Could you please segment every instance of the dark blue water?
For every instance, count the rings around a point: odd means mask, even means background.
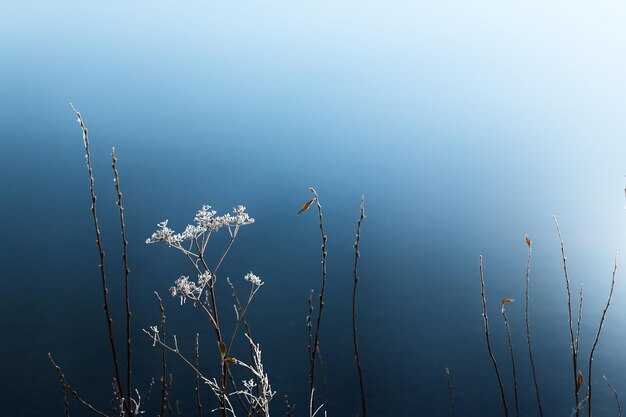
[[[321,276],[318,220],[314,211],[295,216],[314,185],[321,197],[328,236],[328,290],[320,341],[328,383],[330,416],[355,415],[359,405],[351,330],[353,244],[361,195],[365,196],[367,216],[362,228],[358,323],[369,413],[374,416],[451,415],[444,368],[451,369],[458,415],[502,416],[498,388],[484,342],[477,257],[483,254],[493,347],[503,372],[510,408],[514,408],[510,366],[499,302],[504,296],[516,299],[508,308],[516,348],[522,416],[537,415],[524,337],[525,233],[533,239],[531,318],[536,362],[545,415],[569,416],[573,405],[565,285],[552,214],[558,215],[566,241],[573,292],[586,285],[581,354],[586,361],[608,291],[615,251],[625,252],[626,219],[624,208],[626,62],[622,52],[626,38],[619,5],[506,6],[488,3],[449,6],[402,3],[205,5],[117,4],[93,6],[70,2],[8,6],[0,18],[0,133],[1,218],[0,308],[3,416],[46,416],[63,414],[62,391],[46,353],[52,352],[73,385],[88,399],[108,411],[112,378],[81,134],[68,102],[79,107],[91,132],[92,154],[116,330],[122,342],[123,307],[119,235],[110,152],[116,146],[126,209],[131,275],[136,383],[142,391],[160,372],[160,352],[140,330],[160,321],[154,290],[165,297],[169,334],[177,334],[182,349],[192,355],[196,331],[206,351],[201,360],[208,375],[217,376],[215,341],[200,311],[166,295],[176,277],[194,272],[179,253],[143,242],[164,218],[181,231],[204,203],[222,212],[244,203],[257,223],[243,228],[222,269],[218,294],[226,327],[233,323],[231,299],[223,278],[227,276],[244,292],[243,275],[251,270],[266,281],[248,314],[254,337],[261,345],[266,369],[277,393],[271,412],[283,415],[282,396],[287,394],[301,416],[308,412],[306,300],[310,290],[319,291]],[[621,273],[594,361],[594,402],[597,415],[615,415],[613,397],[601,378],[605,372],[619,392],[626,392],[625,287]],[[195,414],[194,379],[177,358],[169,356],[174,375],[172,395],[185,415]],[[209,251],[217,257],[228,238],[222,232]],[[216,404],[208,391],[204,391],[205,410]],[[159,399],[156,392],[148,410],[153,415]],[[71,415],[85,414],[75,404]]]

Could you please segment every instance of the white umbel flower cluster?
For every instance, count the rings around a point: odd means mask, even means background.
[[[233,237],[232,227],[236,230],[241,226],[254,223],[254,218],[252,218],[245,211],[247,207],[240,205],[232,209],[233,214],[228,213],[220,216],[216,216],[217,212],[208,205],[204,205],[196,214],[195,219],[196,225],[187,225],[183,233],[177,233],[168,227],[168,220],[158,223],[158,229],[146,241],[147,244],[160,242],[164,242],[172,246],[178,246],[185,241],[191,241],[200,237],[206,232],[216,232],[220,229],[226,227]]]
[[[263,285],[263,283],[259,277],[251,272],[249,272],[244,276],[244,280],[249,282],[253,284],[254,285],[259,286]]]
[[[202,290],[201,288],[197,286],[195,282],[189,280],[189,276],[182,276],[175,281],[175,286],[171,287],[169,291],[172,297],[179,296],[181,301],[181,305],[185,302],[187,298],[196,299],[200,294]]]

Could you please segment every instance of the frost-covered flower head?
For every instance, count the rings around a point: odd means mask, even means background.
[[[152,234],[151,237],[146,240],[147,244],[159,242],[165,242],[172,245],[179,243],[182,239],[179,235],[175,234],[173,229],[171,229],[167,226],[169,221],[166,219],[165,221],[158,223],[158,227],[157,231]]]
[[[221,216],[216,216],[217,212],[208,205],[203,205],[194,217],[195,225],[187,225],[185,229],[182,233],[177,233],[172,229],[168,227],[168,219],[158,224],[158,230],[152,234],[150,238],[146,239],[146,243],[151,243],[164,242],[169,245],[181,248],[181,243],[185,241],[192,241],[199,238],[206,232],[216,232],[223,227],[227,227],[232,237],[240,226],[246,225],[254,223],[254,218],[252,218],[245,211],[245,206],[239,205],[233,209],[233,214],[228,213]],[[234,234],[230,227],[235,227]]]
[[[260,278],[251,272],[249,272],[244,276],[244,280],[249,282],[253,284],[254,285],[259,286],[263,285],[263,283]]]
[[[182,304],[186,301],[186,298],[196,298],[201,292],[201,288],[198,287],[195,282],[189,280],[189,276],[180,276],[175,282],[175,286],[171,287],[169,291],[172,297],[179,296]]]

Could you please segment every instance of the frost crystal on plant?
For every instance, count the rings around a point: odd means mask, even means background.
[[[253,284],[254,285],[259,286],[263,285],[263,283],[260,278],[251,272],[249,272],[244,276],[244,280],[249,282]]]
[[[175,286],[169,289],[170,295],[174,297],[179,295],[182,305],[186,300],[186,298],[197,298],[201,292],[201,288],[198,287],[195,282],[189,281],[189,277],[185,276],[182,276],[175,281]]]

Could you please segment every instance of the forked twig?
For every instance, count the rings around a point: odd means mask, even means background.
[[[576,417],[579,417],[579,406],[578,408],[579,400],[577,379],[578,367],[578,353],[576,349],[576,345],[573,327],[572,316],[571,294],[569,276],[567,268],[567,258],[565,254],[564,243],[556,216],[553,216],[560,242],[563,267],[566,284],[568,309],[568,317],[573,367],[573,378],[576,413]]]
[[[80,112],[70,103],[71,108],[75,113],[82,132],[86,156],[86,161],[90,185],[91,203],[91,210],[100,260],[99,268],[100,267],[103,298],[103,306],[106,320],[114,370],[117,389],[122,397],[124,396],[124,391],[121,384],[119,368],[112,326],[112,319],[109,309],[107,280],[105,270],[105,262],[104,264],[105,253],[102,245],[96,206],[96,198],[94,181],[89,144],[89,135]],[[130,399],[123,399],[123,404],[128,414],[132,416],[132,411],[130,405]]]
[[[614,268],[612,273],[612,277],[610,290],[606,305],[603,311],[596,335],[590,352],[588,368],[588,417],[592,417],[592,370],[593,356],[599,340],[605,318],[610,305],[614,289],[615,282],[615,278],[618,267],[618,255],[616,252],[614,263]]]
[[[129,282],[129,277],[130,269],[128,263],[127,251],[128,243],[126,238],[125,219],[124,215],[123,198],[120,187],[119,173],[117,167],[117,158],[115,155],[115,148],[113,148],[111,156],[112,160],[112,167],[114,174],[114,179],[117,196],[117,204],[119,211],[122,245],[122,256],[124,267],[124,284],[125,298],[126,320],[127,355],[126,369],[127,383],[127,398],[131,400],[132,376],[132,356],[131,321],[132,313],[130,307]]]
[[[491,346],[489,331],[487,309],[486,304],[485,287],[483,275],[483,270],[482,255],[479,258],[479,267],[480,275],[481,291],[482,301],[483,317],[485,332],[487,347],[488,352],[494,367],[501,394],[501,398],[504,410],[505,417],[508,417],[508,409],[504,392],[504,389],[499,369],[497,364],[496,359],[492,351]]]
[[[48,355],[49,359],[57,371],[64,391],[69,391],[77,401],[78,401],[93,412],[97,414],[102,417],[109,417],[108,415],[102,412],[97,409],[91,404],[81,398],[77,392],[71,386],[67,381],[59,365],[57,365],[52,356],[50,352]],[[68,405],[66,400],[66,415],[68,415],[69,411]]]

